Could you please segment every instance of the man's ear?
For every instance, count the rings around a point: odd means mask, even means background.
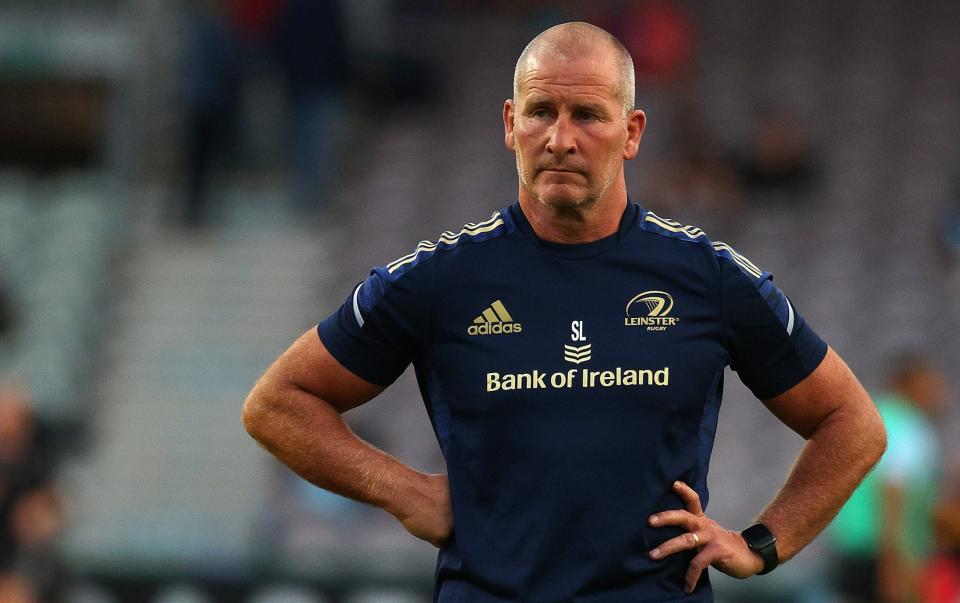
[[[631,160],[637,156],[640,143],[646,123],[646,118],[645,113],[641,110],[633,110],[628,113],[626,118],[627,132],[627,137],[624,144],[622,156],[624,160]]]
[[[508,149],[512,151],[515,151],[514,132],[514,105],[512,99],[508,99],[504,102],[503,113],[503,117],[505,136],[505,144]]]

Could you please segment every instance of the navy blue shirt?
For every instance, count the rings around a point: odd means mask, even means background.
[[[826,347],[766,273],[725,243],[711,241],[700,229],[679,224],[629,203],[616,234],[588,244],[557,244],[538,239],[517,203],[483,221],[420,243],[413,252],[377,269],[353,290],[341,308],[318,326],[319,335],[335,359],[368,382],[388,386],[413,362],[425,405],[447,464],[454,519],[454,533],[438,557],[434,601],[479,603],[508,601],[618,603],[637,601],[712,601],[709,578],[703,577],[692,595],[682,592],[691,552],[653,561],[648,551],[682,530],[650,527],[646,519],[654,512],[684,507],[670,486],[678,479],[694,486],[705,507],[709,497],[706,480],[721,400],[724,367],[730,365],[759,399],[780,395],[812,372],[825,356]]]

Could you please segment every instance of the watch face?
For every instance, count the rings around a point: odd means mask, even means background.
[[[742,532],[742,535],[752,549],[757,550],[762,549],[774,543],[776,539],[772,532],[767,528],[761,524],[754,524]]]

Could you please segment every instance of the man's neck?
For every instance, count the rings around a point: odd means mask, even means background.
[[[620,222],[627,203],[626,190],[620,195],[615,195],[599,200],[587,207],[556,208],[545,204],[521,189],[519,199],[521,208],[536,235],[543,240],[559,243],[588,243],[610,236],[619,230]]]

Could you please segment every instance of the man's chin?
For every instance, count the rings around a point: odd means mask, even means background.
[[[569,209],[589,205],[592,199],[587,192],[571,187],[560,186],[560,187],[551,186],[537,192],[536,196],[541,203],[550,207],[557,209]]]

